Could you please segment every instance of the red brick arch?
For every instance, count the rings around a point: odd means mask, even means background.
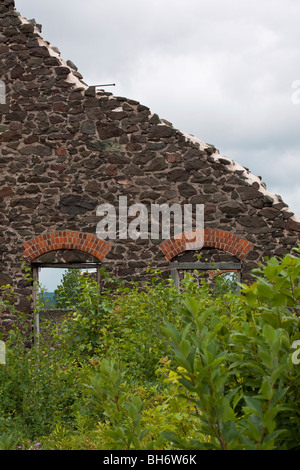
[[[204,229],[201,233],[203,240],[203,248],[208,247],[217,248],[226,251],[231,254],[242,260],[252,247],[252,244],[246,240],[234,234],[225,231],[209,229]],[[186,238],[184,233],[180,236],[176,236],[167,240],[159,245],[168,261],[172,259],[181,253],[187,251],[187,242],[189,241],[190,235]]]
[[[29,261],[33,261],[40,256],[49,252],[64,249],[77,250],[85,252],[90,254],[101,261],[103,260],[111,248],[109,244],[102,240],[101,240],[94,235],[90,234],[66,230],[68,231],[57,231],[40,235],[23,244],[24,253]]]

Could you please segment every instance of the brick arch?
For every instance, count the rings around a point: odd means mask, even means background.
[[[234,234],[225,231],[209,229],[204,229],[200,235],[203,240],[203,248],[208,247],[220,249],[225,251],[235,256],[241,260],[244,258],[253,245],[246,240]],[[185,233],[166,240],[159,245],[167,260],[171,260],[172,259],[181,253],[187,251],[187,243],[190,239],[190,233],[189,231],[187,238]]]
[[[29,261],[33,261],[40,256],[49,252],[64,249],[77,250],[85,252],[102,261],[110,250],[111,248],[109,244],[104,241],[99,239],[95,235],[73,231],[56,231],[40,235],[23,244],[24,253]]]

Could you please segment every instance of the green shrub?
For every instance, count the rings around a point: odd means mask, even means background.
[[[213,294],[205,281],[195,282],[193,273],[184,277],[179,293],[170,280],[164,280],[158,272],[152,272],[153,278],[141,291],[134,283],[130,288],[119,284],[116,289],[100,293],[96,283],[84,276],[80,279],[77,302],[72,314],[53,327],[46,324],[37,346],[25,347],[24,335],[28,333],[28,323],[22,314],[18,315],[15,326],[6,342],[6,365],[0,365],[0,436],[0,447],[18,447],[33,450],[35,441],[44,449],[243,449],[299,449],[300,427],[300,379],[299,375],[300,335],[300,261],[298,248],[293,255],[287,255],[281,260],[272,257],[252,271],[254,281],[250,286],[241,284],[241,295],[222,290],[223,280]],[[17,314],[15,307],[16,295],[10,286],[5,286],[2,303]]]
[[[175,442],[181,448],[206,449],[292,449],[299,448],[300,431],[300,400],[299,391],[300,369],[292,360],[292,346],[299,335],[300,320],[297,315],[299,310],[300,284],[299,280],[300,260],[298,256],[286,255],[281,263],[273,257],[254,272],[256,280],[251,286],[242,285],[242,295],[239,299],[241,308],[232,312],[231,319],[217,315],[214,307],[203,309],[198,301],[192,297],[186,300],[185,308],[181,310],[185,327],[181,330],[166,322],[164,331],[171,344],[180,377],[179,382],[194,396],[188,398],[199,410],[199,430],[208,437],[208,442],[197,440],[184,441],[173,433],[164,433],[165,437]]]
[[[82,370],[72,357],[59,350],[41,343],[38,348],[33,346],[29,348],[24,348],[24,339],[16,329],[11,334],[6,343],[6,364],[0,367],[0,432],[9,432],[13,430],[18,440],[23,434],[28,439],[33,439],[48,433],[54,427],[56,422],[73,423],[73,406],[80,393],[78,382]]]
[[[154,272],[152,281],[142,290],[134,283],[130,288],[120,285],[112,294],[111,290],[100,293],[98,284],[87,278],[81,278],[81,288],[77,305],[72,314],[62,322],[61,328],[62,336],[58,342],[65,347],[75,356],[100,358],[107,357],[112,358],[126,369],[132,380],[155,380],[155,370],[161,358],[165,356],[169,349],[162,340],[161,326],[165,317],[175,322],[173,307],[180,302],[180,297],[178,292],[169,280],[161,280]]]
[[[54,308],[65,308],[76,307],[79,301],[80,297],[80,292],[82,284],[83,278],[82,272],[78,269],[68,269],[63,275],[61,284],[55,289],[54,294]]]
[[[16,442],[15,438],[11,435],[7,435],[3,434],[4,435],[0,435],[0,450],[15,450],[16,448]]]

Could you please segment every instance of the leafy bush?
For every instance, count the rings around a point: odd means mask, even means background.
[[[181,311],[185,325],[181,331],[167,322],[164,330],[172,347],[175,361],[178,367],[179,381],[192,395],[188,399],[199,408],[199,428],[208,438],[208,442],[197,440],[183,441],[173,433],[164,433],[165,437],[175,442],[180,448],[201,449],[299,449],[300,430],[299,391],[300,370],[292,360],[292,346],[299,333],[300,321],[297,315],[299,310],[300,284],[299,280],[300,260],[298,256],[286,255],[280,264],[276,258],[272,258],[253,273],[257,279],[251,286],[241,285],[243,295],[239,300],[242,307],[242,315],[233,311],[229,322],[226,317],[217,316],[214,308],[202,309],[197,301],[191,297],[186,300],[185,308]]]
[[[60,339],[60,344],[64,344],[73,355],[79,356],[99,358],[106,357],[112,358],[124,368],[127,369],[132,379],[147,380],[155,379],[155,371],[160,359],[166,355],[169,349],[163,341],[161,330],[164,318],[176,321],[173,312],[174,306],[180,302],[180,296],[176,288],[172,285],[172,281],[160,279],[158,274],[153,272],[152,281],[145,286],[142,291],[134,282],[130,288],[118,285],[113,293],[109,290],[100,293],[98,283],[86,277],[81,277],[81,284],[77,304],[72,313],[60,326],[63,335]]]
[[[31,450],[37,448],[34,442],[44,449],[237,449],[298,449],[300,434],[299,357],[300,261],[298,248],[293,255],[287,255],[281,260],[274,258],[268,259],[253,271],[253,284],[240,286],[241,296],[221,289],[212,293],[206,281],[195,282],[193,273],[184,278],[179,293],[170,280],[163,280],[158,272],[152,272],[153,278],[141,291],[134,283],[130,288],[119,284],[116,289],[100,292],[97,284],[85,276],[81,277],[77,301],[72,313],[61,322],[47,327],[37,346],[25,347],[24,336],[28,329],[26,319],[20,314],[6,342],[6,365],[0,365],[0,436],[0,447],[6,448],[15,446]],[[4,293],[2,303],[14,311],[15,292],[8,286],[2,289]]]
[[[2,434],[4,435],[0,435],[0,450],[15,450],[16,448],[16,441],[12,435],[8,435]]]
[[[77,382],[82,371],[71,356],[51,346],[42,343],[37,347],[25,348],[23,336],[17,331],[12,331],[6,343],[6,364],[0,368],[0,432],[8,432],[13,431],[18,438],[25,434],[28,440],[51,432],[56,422],[62,421],[72,423],[73,406],[80,392]]]

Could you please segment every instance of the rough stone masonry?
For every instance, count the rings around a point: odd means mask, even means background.
[[[100,240],[96,235],[97,218],[96,209],[99,204],[108,203],[118,207],[119,196],[127,196],[128,204],[141,203],[148,207],[152,204],[204,204],[205,214],[204,246],[201,252],[209,259],[241,261],[243,280],[247,281],[251,269],[266,256],[279,255],[289,252],[298,243],[300,222],[279,196],[270,194],[261,179],[253,175],[245,168],[221,155],[216,148],[181,132],[137,101],[120,97],[85,84],[75,65],[61,57],[59,51],[41,37],[41,27],[31,20],[27,21],[15,10],[14,0],[2,0],[0,7],[0,78],[5,85],[6,100],[0,106],[0,285],[13,284],[19,299],[19,308],[28,315],[31,311],[31,302],[28,298],[32,290],[30,282],[25,279],[22,270],[23,263],[29,267],[39,263],[80,263],[91,261],[100,263],[113,276],[124,279],[143,280],[149,266],[169,273],[170,261],[194,259],[192,252],[186,250],[185,239],[153,240]]]

